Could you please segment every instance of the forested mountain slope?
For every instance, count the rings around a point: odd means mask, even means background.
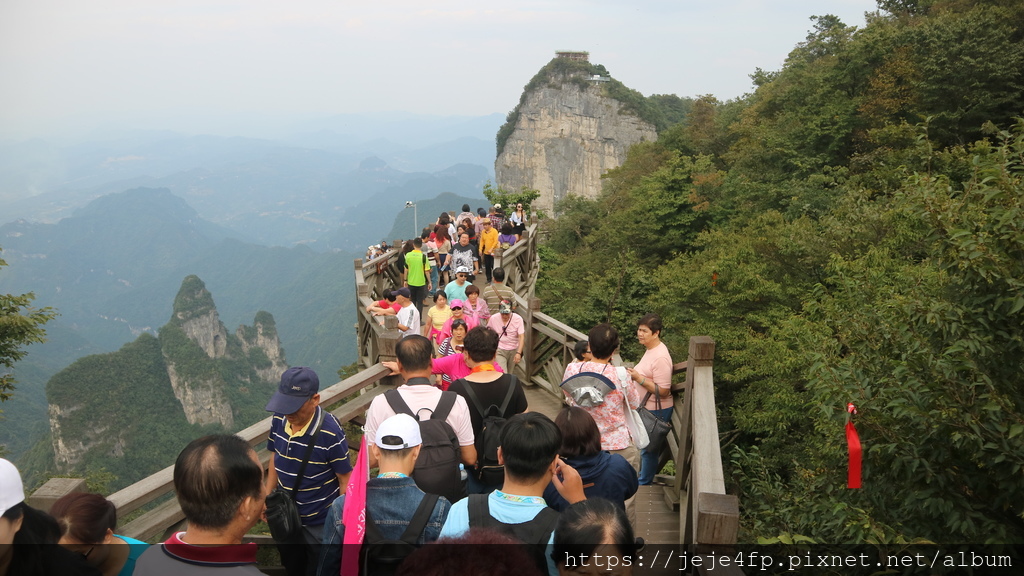
[[[849,28],[832,16],[822,16],[779,71],[754,73],[757,90],[741,100],[721,103],[709,95],[694,102],[685,121],[662,132],[657,142],[633,146],[626,164],[608,174],[600,199],[568,199],[544,249],[539,294],[547,311],[580,328],[608,319],[629,335],[643,312],[659,312],[665,320],[665,339],[677,360],[683,360],[689,335],[708,334],[717,340],[716,383],[730,491],[740,495],[745,540],[800,534],[822,542],[892,542],[922,538],[938,542],[1018,542],[1024,539],[1020,493],[1024,456],[1024,123],[1016,119],[1024,114],[1024,5],[1016,1],[883,1],[864,29]],[[864,447],[864,489],[848,490],[844,426],[847,402],[857,405],[856,421]],[[623,357],[640,358],[635,339],[625,338]]]

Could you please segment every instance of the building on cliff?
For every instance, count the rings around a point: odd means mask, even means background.
[[[556,51],[556,57],[561,58],[565,58],[570,60],[588,62],[589,60],[589,52],[583,51]]]
[[[611,85],[618,82],[591,82],[594,75],[602,76],[603,68],[589,65],[586,52],[558,52],[556,58],[543,68],[526,87],[520,102],[498,134],[498,151],[495,167],[497,185],[507,190],[518,190],[524,187],[539,190],[540,196],[533,206],[553,215],[556,203],[570,194],[594,199],[601,191],[602,175],[624,163],[629,148],[637,142],[657,140],[656,126],[637,115],[626,105],[609,95]]]

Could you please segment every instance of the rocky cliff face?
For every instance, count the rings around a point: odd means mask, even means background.
[[[210,292],[205,287],[204,283],[196,276],[192,275],[185,278],[175,301],[173,322],[177,323],[189,338],[199,346],[210,359],[225,357],[227,347],[227,331],[221,322]]]
[[[282,373],[288,368],[279,340],[274,319],[269,313],[260,312],[255,316],[253,327],[241,326],[236,330],[236,335],[240,341],[244,353],[254,360],[252,363],[259,378],[268,382],[275,383],[279,381]],[[266,356],[266,362],[262,361],[262,356]]]
[[[236,345],[232,346],[226,328],[220,320],[212,296],[198,277],[189,275],[183,282],[175,301],[172,321],[165,329],[175,326],[210,359],[245,360],[252,372],[232,374],[240,383],[262,388],[276,383],[286,368],[273,317],[265,312],[258,313],[253,327],[241,326],[236,330]],[[168,377],[189,423],[202,425],[218,423],[226,430],[234,429],[233,409],[227,393],[229,389],[221,370],[209,362],[197,361],[195,357],[180,358],[165,345],[164,350]]]
[[[518,117],[513,130],[496,159],[495,172],[498,186],[508,190],[517,190],[524,186],[538,190],[541,194],[534,206],[551,214],[555,203],[570,194],[593,198],[601,192],[601,175],[625,162],[628,147],[638,142],[656,140],[657,134],[653,125],[623,110],[622,103],[605,95],[602,83],[590,84],[580,81],[577,74],[575,83],[572,76],[558,76],[525,94],[518,108]]]
[[[166,466],[189,440],[209,432],[211,426],[231,432],[265,418],[264,407],[286,366],[272,315],[259,311],[252,326],[241,326],[231,335],[220,320],[211,295],[198,277],[190,276],[185,279],[175,301],[172,319],[160,329],[159,338],[146,333],[117,352],[83,357],[53,377],[47,385],[51,435],[57,469],[63,473],[104,468],[118,477],[118,488]]]

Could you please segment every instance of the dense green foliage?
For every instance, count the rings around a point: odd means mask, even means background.
[[[42,326],[57,315],[51,308],[34,309],[31,305],[35,295],[29,293],[19,295],[7,294],[0,294],[0,365],[5,369],[0,376],[0,401],[7,401],[14,386],[14,377],[7,370],[11,369],[16,361],[20,360],[25,354],[24,347],[29,344],[43,342],[45,332]],[[0,268],[7,266],[6,262],[0,259]]]
[[[821,17],[779,72],[753,74],[757,90],[742,100],[723,104],[708,96],[693,101],[684,121],[663,131],[658,142],[635,145],[624,165],[608,174],[603,194],[596,201],[568,198],[550,228],[538,290],[546,310],[582,330],[607,319],[629,335],[642,312],[658,311],[666,323],[664,338],[678,361],[684,358],[689,335],[709,334],[717,341],[715,374],[730,491],[741,496],[743,538],[752,541],[797,533],[821,542],[1019,542],[1024,540],[1024,510],[1019,499],[1024,463],[1024,122],[1014,118],[1024,115],[1024,6],[1007,1],[884,2],[862,31],[846,26],[830,15]],[[858,405],[856,422],[864,447],[864,488],[846,489],[845,403]],[[636,343],[627,336],[622,353],[625,359],[639,359]]]
[[[519,204],[523,205],[525,213],[529,214],[531,205],[540,195],[540,191],[523,186],[519,191],[510,191],[503,188],[494,186],[488,180],[483,187],[482,193],[491,205],[501,205],[506,214],[510,214],[514,211],[514,207]]]

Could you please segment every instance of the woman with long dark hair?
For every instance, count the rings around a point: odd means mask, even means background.
[[[584,492],[588,499],[596,497],[606,498],[625,511],[625,502],[636,493],[638,489],[636,470],[622,456],[601,450],[600,430],[594,420],[585,409],[573,406],[564,406],[556,417],[555,422],[561,433],[562,443],[559,452],[560,457],[577,470],[583,480]],[[553,485],[549,485],[544,494],[545,500],[549,506],[559,511],[564,510],[570,505],[557,491]]]
[[[83,556],[88,564],[100,570],[103,576],[131,576],[134,570],[136,559],[149,547],[146,543],[129,537],[116,534],[117,511],[113,503],[100,495],[82,492],[72,492],[58,499],[53,505],[50,512],[57,520],[62,532],[59,544],[66,548]]]
[[[446,222],[435,227],[435,243],[437,248],[439,267],[439,288],[448,282],[450,278],[449,252],[451,251],[452,245],[447,222]]]
[[[100,576],[100,572],[86,563],[86,554],[77,554],[56,545],[61,535],[61,531],[56,520],[49,515],[26,504],[22,480],[16,467],[7,460],[0,458],[0,576]]]

